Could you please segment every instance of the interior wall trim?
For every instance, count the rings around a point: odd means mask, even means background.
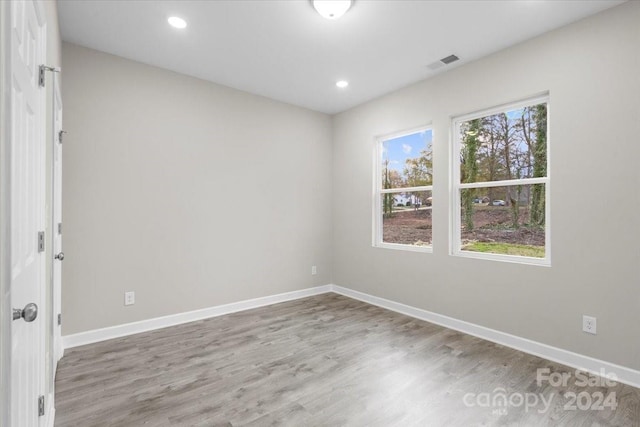
[[[617,381],[640,389],[640,371],[601,360],[517,336],[418,308],[371,295],[336,285],[331,285],[331,290],[336,293],[393,311],[464,333],[505,346],[577,369],[597,375],[615,375]]]
[[[615,375],[617,381],[640,389],[640,371],[587,356],[457,319],[368,294],[333,284],[321,286],[263,297],[182,313],[63,336],[62,340],[64,349],[70,348],[195,321],[321,294],[332,292],[454,330],[461,332],[574,368],[597,375]]]
[[[62,336],[63,348],[66,349],[116,338],[159,329],[200,320],[237,312],[325,293],[332,291],[330,284],[316,287],[252,299],[191,311],[129,323]]]

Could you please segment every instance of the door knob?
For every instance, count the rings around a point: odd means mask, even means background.
[[[23,318],[26,322],[30,322],[34,321],[37,317],[38,313],[38,306],[34,303],[28,303],[24,309],[13,309],[13,320],[17,320]]]
[[[62,261],[64,260],[64,254],[65,253],[61,252],[55,255],[55,259]]]

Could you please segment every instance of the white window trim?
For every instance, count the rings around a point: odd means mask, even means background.
[[[455,117],[452,120],[451,132],[452,138],[450,163],[452,196],[450,202],[449,211],[451,215],[450,246],[450,254],[457,257],[491,260],[523,264],[545,266],[551,266],[551,233],[550,198],[551,190],[550,131],[550,109],[549,94],[544,94],[511,103],[505,104],[480,111]],[[459,126],[464,122],[507,111],[538,104],[547,103],[547,173],[546,177],[470,183],[460,183],[460,166],[459,162],[462,146],[460,138]],[[461,203],[460,190],[467,188],[483,188],[533,184],[545,184],[545,258],[467,251],[463,251],[461,247]]]
[[[377,248],[428,253],[433,253],[433,228],[432,231],[432,244],[428,246],[421,246],[383,242],[382,198],[382,194],[423,191],[431,191],[433,195],[433,185],[427,186],[386,189],[382,189],[382,183],[380,178],[382,174],[382,143],[388,140],[398,138],[428,130],[432,131],[432,149],[433,147],[433,128],[431,123],[425,125],[402,131],[378,136],[374,138],[373,174],[373,187],[372,197],[373,203],[372,216],[372,246]],[[432,225],[433,223],[433,214],[432,216]]]

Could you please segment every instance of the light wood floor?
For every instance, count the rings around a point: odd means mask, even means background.
[[[575,373],[573,369],[467,335],[334,294],[317,296],[67,350],[59,365],[56,383],[56,426],[236,426],[240,425],[339,426],[462,426],[486,425],[640,426],[640,390],[619,384],[613,387],[578,387],[574,376],[565,387],[552,387],[547,381],[537,386],[535,369],[548,368],[553,372]],[[573,393],[583,393],[582,404],[599,399],[597,392],[607,395],[615,392],[617,410],[566,410]],[[527,409],[518,396],[533,403],[533,395],[551,402],[547,411],[542,401]],[[507,405],[501,405],[500,392],[507,396]],[[485,406],[495,399],[496,406]]]

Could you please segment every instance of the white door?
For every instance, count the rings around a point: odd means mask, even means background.
[[[44,90],[39,87],[39,67],[43,62],[45,51],[45,18],[42,5],[34,0],[11,1],[10,10],[11,27],[10,32],[11,47],[10,66],[11,71],[10,96],[11,111],[10,162],[11,289],[11,305],[14,309],[25,309],[30,303],[42,308],[45,282],[45,265],[44,252],[40,251],[38,233],[44,230],[45,167],[44,108]],[[39,406],[39,396],[43,395],[45,358],[44,353],[44,316],[38,315],[32,322],[27,322],[32,311],[23,310],[24,318],[17,318],[11,322],[11,426],[16,427],[40,426]]]

